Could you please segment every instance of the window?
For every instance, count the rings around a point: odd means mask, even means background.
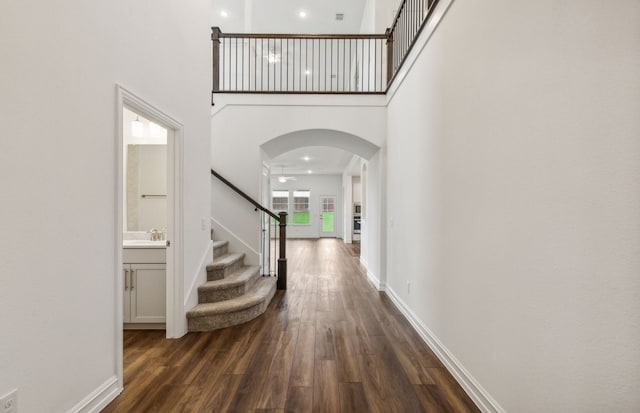
[[[310,224],[310,213],[309,209],[310,201],[310,191],[306,190],[296,190],[293,194],[293,224],[306,225]]]
[[[289,191],[285,190],[273,190],[272,193],[272,210],[277,214],[280,212],[288,212],[289,208]],[[272,218],[273,224],[277,224],[277,220],[273,219]],[[287,219],[288,222],[288,216]]]
[[[272,193],[272,209],[277,212],[288,212],[289,202],[289,192],[285,190],[274,190]]]

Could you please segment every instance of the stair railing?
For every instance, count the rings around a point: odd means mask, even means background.
[[[275,213],[263,206],[213,169],[211,169],[211,174],[250,203],[254,207],[256,211],[260,210],[263,214],[261,221],[262,243],[262,252],[263,256],[273,257],[278,256],[277,265],[274,265],[275,274],[277,277],[277,288],[281,290],[286,290],[287,286],[287,269],[286,246],[286,231],[287,213],[283,212]],[[277,223],[279,230],[271,234],[271,227],[270,223],[272,218]],[[272,276],[270,261],[271,262],[269,258],[269,267],[265,272]],[[273,249],[270,245],[273,238],[274,244]]]
[[[384,94],[387,86],[388,75],[386,71],[386,42],[387,38],[385,34],[283,34],[225,33],[218,27],[212,27],[213,93],[269,93],[292,94]]]
[[[291,94],[385,94],[395,79],[422,31],[440,0],[402,0],[392,24],[384,34],[269,34],[225,33],[218,27],[212,27],[211,39],[212,43],[213,93],[268,93]]]

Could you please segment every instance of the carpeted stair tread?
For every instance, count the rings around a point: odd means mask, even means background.
[[[244,253],[229,253],[214,259],[214,262],[206,267],[207,271],[210,271],[222,269],[229,267],[238,262],[244,259],[245,255]]]
[[[252,277],[258,276],[261,268],[257,266],[245,266],[220,280],[208,281],[201,285],[197,290],[222,290],[239,286],[245,284],[250,281]]]
[[[199,304],[187,313],[187,318],[197,317],[201,317],[210,315],[228,313],[248,308],[256,305],[268,299],[272,289],[275,290],[276,278],[272,277],[261,277],[256,282],[252,288],[244,295],[229,300],[213,303],[207,303]]]
[[[188,331],[211,331],[244,323],[256,318],[265,312],[276,291],[276,278],[268,277],[259,277],[250,289],[244,294],[238,297],[213,303],[205,303],[199,304],[187,313],[188,325]]]

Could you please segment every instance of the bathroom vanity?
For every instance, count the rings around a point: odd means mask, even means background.
[[[123,240],[123,320],[125,329],[165,329],[166,317],[166,241],[135,240]]]

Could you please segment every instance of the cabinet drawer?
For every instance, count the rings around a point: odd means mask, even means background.
[[[123,248],[123,263],[127,264],[130,263],[166,263],[166,248]]]

